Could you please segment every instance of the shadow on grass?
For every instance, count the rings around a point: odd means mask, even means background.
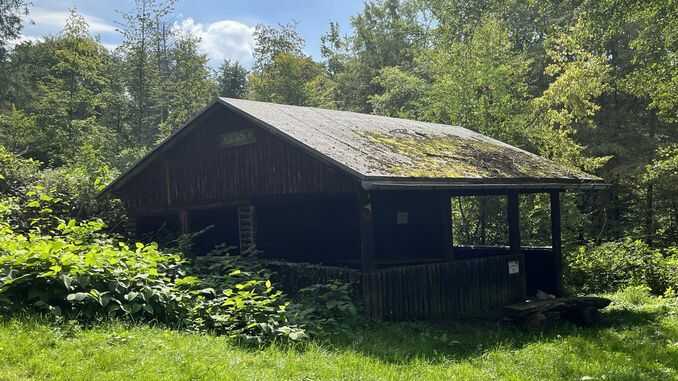
[[[353,351],[386,363],[402,364],[416,359],[434,363],[464,360],[481,356],[489,350],[499,348],[510,350],[518,350],[532,344],[556,342],[566,339],[575,339],[587,344],[582,348],[622,351],[632,358],[638,350],[636,337],[638,332],[656,330],[663,311],[647,311],[620,309],[604,311],[600,323],[590,327],[581,327],[562,320],[538,330],[507,323],[483,321],[441,322],[436,323],[416,322],[372,322],[350,334],[336,338],[322,344],[338,351]],[[582,356],[594,355],[583,350]]]

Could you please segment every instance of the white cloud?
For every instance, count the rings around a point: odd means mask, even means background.
[[[231,20],[222,20],[207,24],[199,23],[195,22],[192,18],[187,18],[174,25],[178,31],[191,33],[201,39],[200,46],[201,50],[209,57],[212,65],[219,65],[225,59],[236,60],[245,66],[249,66],[253,61],[254,40],[253,36],[255,28],[240,22]]]
[[[112,51],[116,49],[119,45],[120,44],[112,43],[102,43],[103,46],[110,51]]]
[[[45,27],[51,29],[61,30],[65,25],[69,15],[69,10],[51,10],[39,7],[35,7],[30,9],[27,19],[33,22],[38,27]],[[85,14],[81,14],[85,19],[89,25],[90,32],[97,33],[111,33],[116,31],[116,27],[113,25],[98,17]]]

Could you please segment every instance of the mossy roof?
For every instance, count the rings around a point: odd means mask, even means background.
[[[358,177],[365,187],[377,188],[423,186],[479,187],[492,185],[502,187],[508,185],[519,188],[552,188],[605,187],[600,178],[576,169],[570,168],[462,127],[358,113],[226,98],[221,98],[204,109],[109,185],[101,194],[118,188],[138,174],[155,158],[172,145],[181,144],[181,138],[200,126],[194,120],[218,107],[225,107],[310,153],[320,160],[325,160]]]
[[[500,182],[505,181],[536,182],[597,183],[602,179],[576,169],[567,167],[526,151],[461,127],[350,112],[268,103],[237,99],[221,98],[221,103],[244,114],[307,148],[365,178],[392,179],[423,179],[483,182]]]

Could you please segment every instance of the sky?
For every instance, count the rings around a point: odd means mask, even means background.
[[[177,0],[176,9],[173,20],[176,27],[187,31],[191,31],[201,37],[201,50],[210,58],[210,65],[217,67],[224,59],[239,60],[246,68],[252,64],[253,34],[255,26],[260,23],[272,25],[297,21],[297,29],[306,40],[306,53],[312,56],[316,59],[320,59],[320,36],[327,31],[329,22],[334,21],[339,22],[344,32],[349,30],[350,18],[362,10],[364,0],[207,0],[201,1]],[[62,30],[70,8],[75,7],[88,21],[92,33],[99,36],[103,44],[111,50],[121,43],[120,33],[116,31],[122,21],[121,12],[128,12],[134,9],[134,0],[32,0],[29,14],[25,21],[21,40],[35,40],[45,35],[55,34]]]

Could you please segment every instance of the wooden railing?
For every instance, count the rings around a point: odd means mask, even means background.
[[[350,282],[355,285],[356,296],[362,296],[368,317],[377,320],[442,320],[467,317],[485,317],[499,315],[503,306],[517,302],[525,298],[527,289],[536,281],[543,280],[534,274],[547,273],[548,256],[550,250],[543,248],[524,248],[523,253],[516,255],[504,254],[434,263],[389,267],[365,274],[351,268],[283,262],[268,262],[269,267],[275,272],[274,280],[283,286],[284,290],[292,295],[301,288],[317,283],[325,283],[331,280]],[[509,262],[518,263],[517,273],[509,274]],[[525,283],[529,271],[533,281]]]
[[[487,316],[499,313],[503,306],[521,300],[525,294],[525,276],[524,255],[505,255],[412,266],[396,267],[363,274],[361,280],[366,309],[370,318],[380,320],[449,319],[460,317]],[[518,262],[518,273],[509,274],[509,262]]]

